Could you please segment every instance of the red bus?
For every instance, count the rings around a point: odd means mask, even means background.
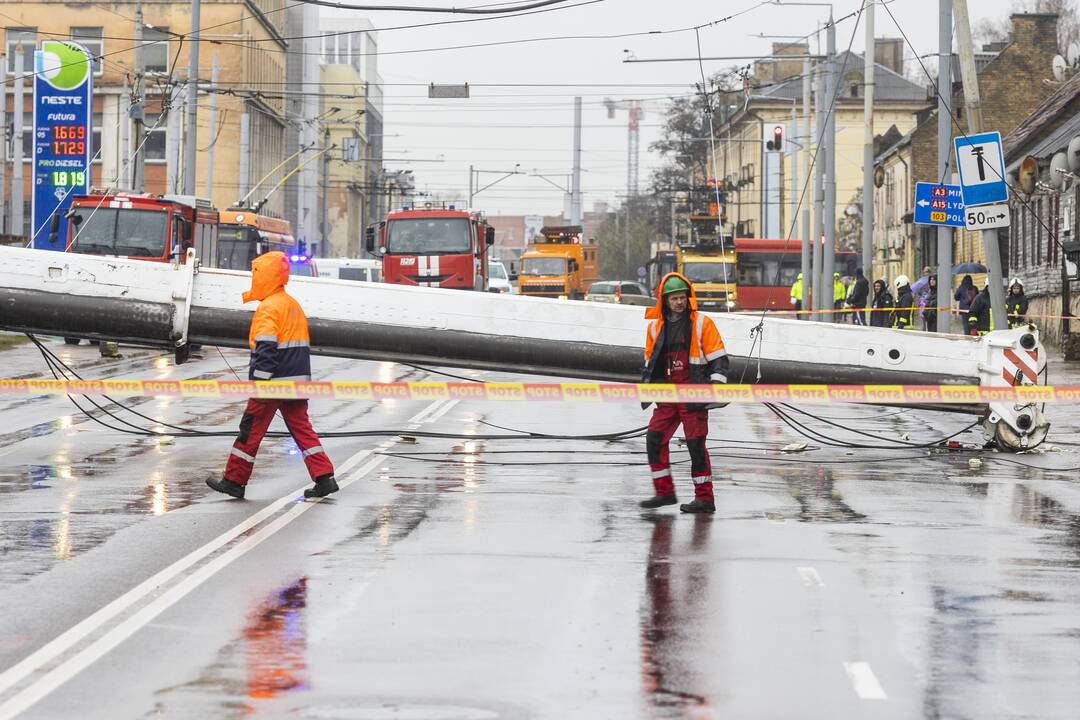
[[[793,310],[790,301],[790,290],[801,270],[801,240],[745,238],[735,238],[738,310]],[[849,251],[836,251],[835,256],[835,270],[843,277],[853,277],[857,264],[857,254]]]

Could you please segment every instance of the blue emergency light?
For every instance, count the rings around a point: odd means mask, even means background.
[[[292,254],[289,260],[293,263],[301,263],[306,262],[310,259],[306,255],[302,255]]]

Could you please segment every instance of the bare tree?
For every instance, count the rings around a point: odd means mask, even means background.
[[[1071,43],[1080,41],[1080,13],[1076,0],[1013,0],[1012,13],[1052,13],[1058,15],[1058,24],[1057,41],[1059,49],[1064,50]],[[1011,23],[1008,18],[982,18],[973,23],[972,31],[974,40],[981,45],[996,42],[1006,42],[1010,39]]]

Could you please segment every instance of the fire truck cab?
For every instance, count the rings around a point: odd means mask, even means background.
[[[457,209],[452,205],[437,208],[428,203],[422,208],[407,208],[389,213],[383,221],[367,228],[365,242],[366,251],[382,259],[382,282],[411,285],[488,291],[488,248],[494,244],[494,230],[480,213]]]
[[[67,216],[69,220],[66,251],[75,253],[118,256],[162,262],[184,262],[187,249],[193,248],[201,263],[211,267],[216,265],[218,237],[219,215],[208,200],[191,196],[118,193],[110,194],[97,192],[74,197]]]

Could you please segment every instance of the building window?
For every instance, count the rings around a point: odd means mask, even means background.
[[[91,55],[95,76],[100,76],[103,71],[103,63],[104,43],[102,27],[71,27],[70,32],[71,40],[83,46]]]
[[[150,162],[156,161],[163,162],[166,158],[166,129],[163,124],[162,126],[152,130],[147,128],[145,143],[143,147],[146,162]]]
[[[36,45],[36,27],[8,27],[5,32],[7,65],[7,71],[9,75],[14,74],[16,49],[19,44],[19,39],[22,35],[22,51],[24,59],[24,73],[32,73],[34,69],[34,53]]]
[[[359,71],[361,67],[362,41],[360,32],[323,32],[322,43],[322,57],[325,64],[351,65]]]
[[[157,28],[145,27],[143,31],[143,64],[146,72],[168,73],[171,59],[169,55],[169,42],[170,34],[167,28]]]

